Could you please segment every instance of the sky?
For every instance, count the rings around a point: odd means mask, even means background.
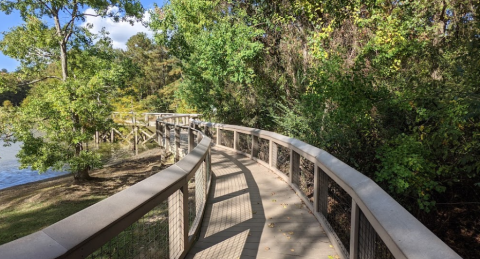
[[[104,27],[110,34],[114,48],[126,48],[125,44],[130,37],[140,32],[144,32],[151,36],[154,34],[142,25],[138,23],[133,26],[127,23],[120,22],[116,23],[110,19],[106,18],[93,17],[89,16],[85,23],[89,23],[94,25],[91,31],[95,33],[102,29]],[[0,10],[0,32],[5,32],[10,30],[10,28],[23,24],[23,22],[18,12],[7,15]],[[6,68],[9,71],[15,71],[17,66],[19,66],[19,62],[4,55],[0,51],[0,69]],[[156,2],[158,6],[162,6],[167,0],[140,0],[146,10],[152,9]],[[145,19],[149,20],[148,10],[145,15]],[[3,38],[3,34],[0,34],[0,39]],[[93,14],[93,10],[86,10],[91,12]],[[82,26],[85,24],[77,24]]]

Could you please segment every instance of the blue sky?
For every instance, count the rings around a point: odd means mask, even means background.
[[[86,21],[95,25],[92,31],[96,32],[104,26],[109,33],[113,41],[113,46],[117,48],[124,48],[127,39],[139,32],[145,32],[151,35],[147,28],[145,28],[139,24],[135,24],[134,26],[124,23],[115,23],[108,19],[104,19],[92,17],[91,17]],[[9,31],[10,28],[17,26],[23,23],[23,22],[18,12],[7,15],[0,11],[0,32]],[[19,64],[17,61],[5,56],[0,51],[0,69],[5,68],[9,71],[14,71]],[[145,9],[150,9],[154,7],[155,2],[158,6],[162,6],[167,0],[141,0],[142,3]],[[4,38],[2,34],[0,34],[0,38]]]

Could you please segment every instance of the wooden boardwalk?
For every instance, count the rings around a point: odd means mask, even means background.
[[[335,251],[332,247],[323,229],[311,213],[302,203],[300,199],[286,183],[268,169],[244,156],[223,149],[212,148],[212,163],[213,177],[212,186],[199,239],[194,245],[186,258],[219,258],[223,259],[234,258],[328,258],[337,258]]]

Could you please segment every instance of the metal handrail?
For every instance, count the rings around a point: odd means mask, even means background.
[[[183,249],[176,257],[182,257],[186,255],[200,229],[200,223],[205,210],[205,204],[196,216],[199,217],[189,231],[188,214],[188,184],[190,179],[194,177],[199,168],[203,167],[205,182],[195,181],[195,184],[203,184],[205,200],[208,194],[211,178],[211,164],[210,149],[211,139],[205,136],[198,143],[183,159],[166,169],[124,190],[37,232],[0,246],[0,258],[85,258],[96,251],[109,241],[141,218],[155,207],[166,200],[179,190],[184,193],[182,203],[178,205],[182,218],[173,225],[169,222],[169,228],[180,227],[179,232],[183,234]],[[165,123],[160,119],[156,125]],[[188,134],[193,134],[194,130],[190,130]]]
[[[393,257],[398,258],[462,258],[436,236],[374,182],[372,180],[325,151],[308,144],[302,141],[269,131],[239,126],[198,121],[192,121],[195,125],[204,127],[204,132],[207,132],[207,128],[217,128],[215,144],[244,154],[270,169],[285,180],[296,192],[322,225],[339,255],[343,258],[372,258],[376,256],[370,251],[364,252],[369,249],[377,249],[384,243]],[[327,215],[328,198],[321,196],[329,195],[329,184],[321,181],[322,174],[326,175],[345,191],[351,198],[350,246],[345,248],[328,221]],[[294,174],[300,174],[300,155],[314,164],[314,186],[313,203],[293,180]],[[276,168],[277,145],[285,147],[290,151],[290,160],[289,177]],[[251,153],[247,154],[239,150],[239,133],[252,135]],[[268,163],[256,157],[258,153],[260,139],[268,140]],[[371,240],[361,240],[359,228],[365,229],[369,223],[381,240],[376,240],[374,234]],[[223,131],[233,131],[233,149],[222,145]],[[364,215],[368,222],[360,222],[360,214]],[[327,199],[324,203],[320,205],[320,199]],[[365,247],[367,243],[371,247]]]

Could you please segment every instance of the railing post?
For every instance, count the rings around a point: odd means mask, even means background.
[[[274,141],[272,140],[270,140],[269,143],[269,162],[270,168],[276,168],[277,159],[277,155],[278,149]]]
[[[171,152],[171,147],[170,130],[170,126],[167,124],[165,124],[165,149],[166,153]]]
[[[203,137],[203,135],[199,132],[201,132],[200,127],[198,124],[194,124],[194,126],[197,131],[196,130],[197,140],[197,144],[200,143]]]
[[[132,112],[132,121],[133,125],[134,139],[133,147],[135,152],[135,155],[138,155],[138,146],[137,148],[138,142],[138,129],[136,125],[136,120],[135,113]]]
[[[175,127],[175,162],[179,161],[180,159],[180,139],[181,129],[178,125],[176,126]]]
[[[290,149],[290,182],[295,184],[298,186],[299,186],[299,182],[300,166],[300,155],[292,149]]]
[[[359,226],[359,217],[360,211],[359,207],[352,197],[351,223],[350,244],[350,259],[358,259],[358,246]]]
[[[194,148],[194,136],[192,125],[190,125],[190,127],[188,129],[188,152],[190,153]]]
[[[315,161],[314,167],[315,165],[314,172],[314,194],[313,198],[314,198],[313,204],[314,206],[314,212],[318,212],[319,210],[319,190],[320,186],[319,168],[318,164]]]
[[[217,139],[216,143],[217,145],[221,145],[222,136],[222,132],[220,128],[218,126],[217,129]]]
[[[253,158],[258,157],[259,149],[259,137],[252,134],[252,141],[251,158]]]
[[[206,133],[204,134],[210,138],[212,138],[212,135],[208,126],[206,125],[208,124],[204,124],[203,128],[203,132]]]
[[[239,146],[239,133],[237,131],[233,131],[234,135],[234,143],[233,147],[235,151],[237,151]]]
[[[155,119],[156,133],[157,141],[158,145],[163,147],[163,141],[162,134],[160,130],[160,122],[156,120]]]

